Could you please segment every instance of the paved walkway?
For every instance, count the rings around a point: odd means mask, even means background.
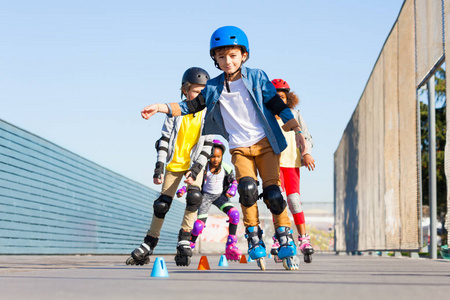
[[[331,254],[315,254],[313,263],[309,264],[301,263],[299,271],[286,271],[282,266],[267,258],[267,271],[260,271],[254,262],[243,264],[230,262],[228,267],[218,267],[220,255],[207,255],[211,270],[205,271],[196,270],[201,256],[197,254],[189,267],[176,267],[172,256],[162,256],[166,262],[169,278],[150,277],[154,259],[150,264],[142,267],[124,265],[127,256],[0,256],[0,299],[59,299],[156,299],[177,299],[181,300],[194,299],[250,299],[254,300],[317,299],[335,300],[344,299],[375,299],[379,300],[398,299],[448,299],[450,292],[450,261],[444,260],[359,256],[339,256]]]

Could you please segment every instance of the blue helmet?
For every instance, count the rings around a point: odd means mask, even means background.
[[[217,29],[212,35],[210,41],[210,56],[214,59],[214,50],[220,47],[227,46],[242,46],[248,54],[247,61],[250,55],[249,50],[249,46],[248,39],[246,35],[240,28],[233,26],[225,26]]]

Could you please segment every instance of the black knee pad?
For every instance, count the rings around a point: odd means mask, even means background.
[[[197,211],[202,201],[202,195],[199,188],[195,186],[190,186],[187,191],[186,200],[186,210],[193,212]]]
[[[279,186],[275,185],[270,185],[263,189],[263,194],[264,202],[265,202],[267,206],[273,214],[278,215],[282,213],[286,207],[287,205],[282,196]]]
[[[256,180],[251,177],[244,177],[239,180],[238,187],[239,197],[239,201],[242,205],[246,207],[250,207],[252,206],[257,202],[258,198],[258,191],[257,184]]]
[[[173,198],[166,195],[161,194],[158,198],[154,201],[153,206],[154,213],[156,217],[164,219],[166,213],[169,211]]]

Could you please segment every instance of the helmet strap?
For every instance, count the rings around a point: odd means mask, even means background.
[[[225,83],[227,90],[228,93],[230,93],[229,80],[227,80],[236,74],[241,71],[242,63],[241,64],[237,70],[231,74],[229,74],[225,73]]]

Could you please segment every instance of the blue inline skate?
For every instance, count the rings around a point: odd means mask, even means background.
[[[245,236],[248,242],[248,253],[251,258],[256,261],[258,266],[261,270],[265,270],[266,266],[264,258],[266,255],[266,250],[265,245],[262,239],[262,234],[263,232],[259,226],[254,226],[252,227],[247,227]]]
[[[298,270],[298,259],[296,256],[297,252],[296,248],[297,248],[292,235],[292,231],[289,227],[285,227],[281,226],[276,229],[275,235],[281,246],[278,249],[278,258],[281,259],[286,270]]]

